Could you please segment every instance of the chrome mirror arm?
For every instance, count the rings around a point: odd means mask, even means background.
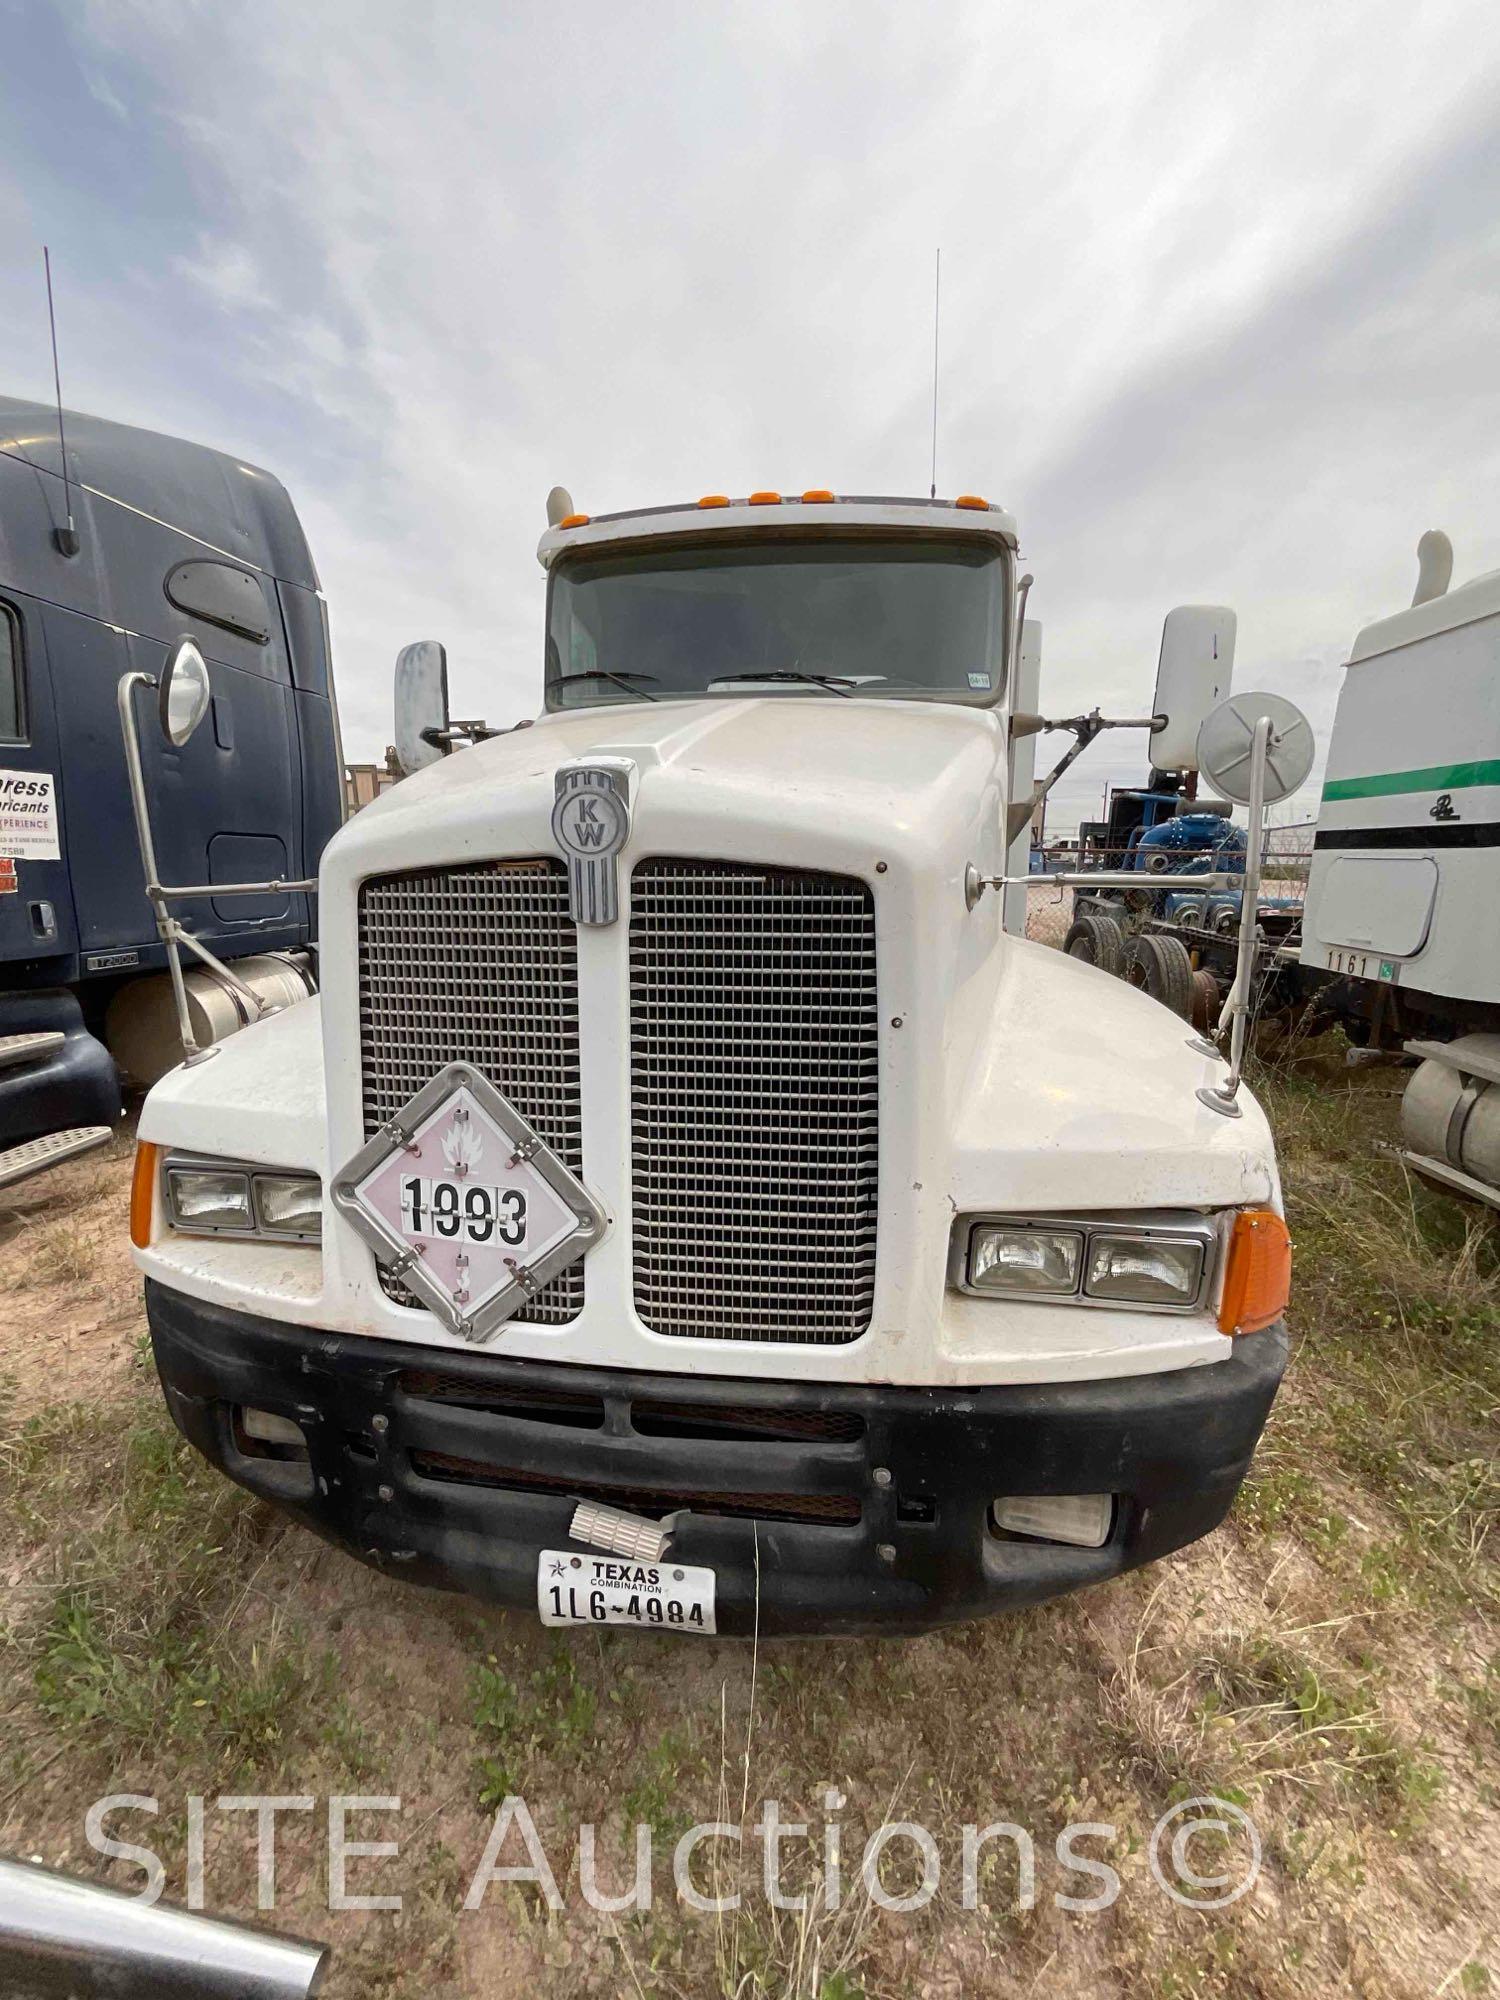
[[[1242,1080],[1250,1007],[1250,998],[1258,947],[1258,906],[1265,832],[1265,791],[1267,764],[1273,733],[1272,718],[1263,715],[1255,722],[1251,754],[1248,810],[1249,838],[1243,882],[1235,975],[1219,1019],[1217,1034],[1221,1039],[1227,1026],[1230,1034],[1229,1075],[1221,1087],[1200,1086],[1196,1096],[1207,1106],[1225,1116],[1239,1116],[1238,1094]]]

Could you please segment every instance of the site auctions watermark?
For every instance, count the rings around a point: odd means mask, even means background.
[[[1009,1819],[968,1822],[940,1837],[916,1820],[881,1821],[855,1854],[846,1851],[845,1793],[824,1789],[820,1822],[786,1816],[778,1799],[761,1799],[752,1821],[699,1821],[670,1843],[670,1885],[680,1907],[714,1915],[737,1910],[751,1893],[779,1910],[840,1909],[848,1896],[862,1895],[881,1910],[901,1915],[927,1907],[955,1868],[964,1909],[1007,1901],[996,1884],[1013,1880],[1010,1907],[1030,1911],[1039,1901],[1038,1841],[1029,1829]],[[162,1823],[162,1802],[152,1795],[119,1792],[96,1800],[85,1815],[85,1835],[96,1852],[144,1871],[137,1899],[153,1904],[171,1887],[193,1910],[203,1909],[210,1825],[235,1815],[255,1816],[257,1908],[276,1909],[278,1829],[293,1815],[326,1837],[329,1911],[400,1911],[401,1797],[383,1794],[187,1796],[184,1803],[186,1860],[179,1892],[157,1852],[140,1837]],[[480,1911],[495,1884],[528,1884],[554,1910],[563,1910],[574,1891],[589,1908],[607,1915],[653,1908],[668,1871],[652,1825],[637,1823],[625,1845],[634,1862],[624,1887],[602,1885],[596,1823],[582,1822],[569,1843],[554,1836],[550,1852],[524,1796],[505,1797],[467,1871],[462,1910]],[[1150,1880],[1160,1892],[1184,1907],[1213,1912],[1236,1902],[1254,1886],[1263,1854],[1258,1830],[1242,1807],[1216,1796],[1182,1799],[1161,1815],[1144,1842]],[[1088,1917],[1113,1907],[1125,1883],[1107,1854],[1139,1853],[1142,1842],[1110,1821],[1072,1821],[1049,1841],[1046,1896],[1057,1909]],[[801,1888],[788,1890],[783,1847],[799,1842]]]

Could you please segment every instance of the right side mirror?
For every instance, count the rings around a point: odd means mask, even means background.
[[[1195,765],[1224,800],[1243,805],[1252,804],[1256,725],[1264,717],[1270,725],[1261,785],[1262,805],[1278,804],[1298,790],[1310,773],[1315,757],[1315,738],[1306,717],[1293,702],[1275,693],[1252,691],[1234,694],[1218,705],[1202,723],[1195,752]]]
[[[394,678],[394,746],[400,771],[407,777],[447,755],[446,737],[450,721],[445,648],[438,641],[424,640],[405,646],[397,655]]]
[[[1152,766],[1159,771],[1185,772],[1197,769],[1197,741],[1202,722],[1228,692],[1232,679],[1237,621],[1233,609],[1221,606],[1190,605],[1173,608],[1164,621],[1152,714],[1166,717],[1165,725],[1151,737],[1149,752]]]

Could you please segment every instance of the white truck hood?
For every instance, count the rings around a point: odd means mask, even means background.
[[[607,706],[554,715],[444,760],[387,791],[348,823],[325,855],[324,869],[362,875],[417,839],[421,857],[444,848],[456,859],[476,836],[487,853],[495,852],[496,821],[540,813],[544,828],[552,808],[555,772],[563,763],[592,756],[628,757],[638,768],[642,809],[654,816],[669,799],[728,827],[744,819],[774,822],[788,814],[824,832],[854,823],[916,839],[956,815],[970,822],[984,793],[995,794],[1004,746],[1002,723],[995,711],[856,698],[789,695],[763,698],[738,697]]]

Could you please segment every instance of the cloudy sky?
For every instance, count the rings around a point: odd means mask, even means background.
[[[1150,691],[1162,613],[1176,601],[1228,601],[1240,614],[1236,684],[1290,692],[1326,734],[1343,654],[1358,623],[1408,601],[1421,529],[1448,527],[1462,577],[1500,564],[1500,10],[1475,0],[1226,0],[695,3],[228,0],[3,0],[6,175],[0,190],[0,384],[23,396],[50,393],[39,245],[52,245],[68,403],[221,446],[277,471],[297,501],[329,596],[348,753],[379,756],[389,733],[389,665],[409,638],[446,640],[458,710],[508,722],[538,707],[542,583],[533,552],[554,481],[594,511],[760,486],[924,493],[928,479],[933,248],[944,252],[939,491],[978,490],[1016,510],[1044,637],[1045,702],[1139,711]],[[1066,825],[1138,761],[1119,739],[1081,762],[1055,817]]]

